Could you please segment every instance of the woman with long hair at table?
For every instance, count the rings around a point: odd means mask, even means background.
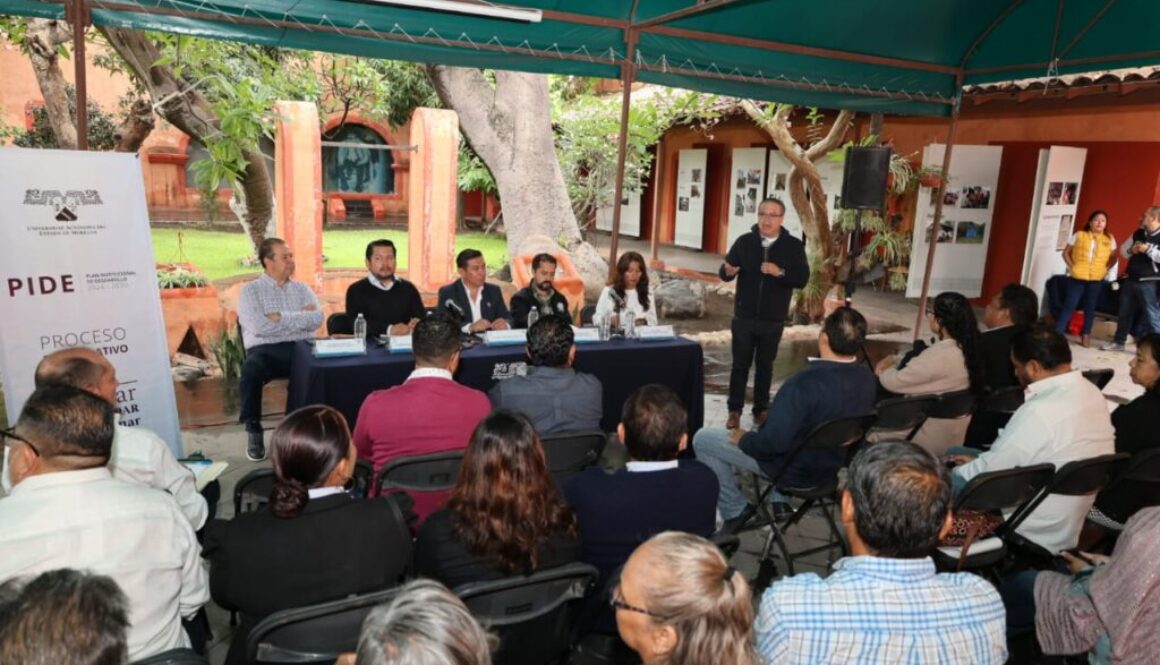
[[[631,316],[635,322],[651,325],[657,325],[655,301],[650,292],[650,282],[644,258],[638,252],[630,251],[621,255],[616,265],[615,275],[611,284],[605,287],[597,302],[594,316],[622,319],[627,316]],[[623,321],[619,319],[613,327],[623,326]]]
[[[332,407],[317,405],[294,410],[277,426],[271,437],[272,462],[275,480],[266,508],[237,515],[231,520],[215,520],[207,526],[203,555],[209,562],[211,597],[223,608],[239,612],[241,620],[226,658],[226,664],[244,663],[248,631],[264,617],[275,612],[389,588],[399,583],[410,562],[411,540],[404,515],[392,498],[355,499],[344,489],[354,474],[357,456],[345,418]]]

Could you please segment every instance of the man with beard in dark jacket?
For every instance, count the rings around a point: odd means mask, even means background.
[[[753,397],[753,414],[756,427],[763,423],[769,406],[773,366],[793,290],[803,287],[808,282],[810,271],[803,242],[782,229],[786,206],[777,198],[766,198],[758,208],[758,223],[734,242],[719,270],[719,276],[727,282],[737,278],[734,317],[731,324],[733,360],[727,404],[729,412],[726,428],[739,428],[750,365],[756,365]]]

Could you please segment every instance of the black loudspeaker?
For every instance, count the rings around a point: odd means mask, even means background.
[[[887,147],[849,147],[846,152],[843,183],[841,197],[843,209],[869,209],[880,210],[885,207],[886,185],[891,154],[891,149]]]

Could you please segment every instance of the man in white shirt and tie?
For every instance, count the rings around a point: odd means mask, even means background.
[[[194,530],[170,494],[114,478],[107,467],[113,443],[115,416],[112,404],[87,391],[67,385],[54,384],[35,390],[24,405],[15,427],[2,433],[9,463],[5,470],[14,485],[9,496],[0,501],[0,581],[61,568],[87,570],[113,578],[130,602],[129,659],[135,661],[172,649],[192,646],[182,626],[182,618],[193,618],[209,599],[208,578]]]

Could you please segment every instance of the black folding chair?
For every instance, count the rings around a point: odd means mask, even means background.
[[[337,312],[328,316],[326,322],[327,335],[344,334],[353,334],[353,320],[350,315],[345,312]]]
[[[910,441],[926,420],[928,411],[939,401],[938,395],[912,395],[883,399],[875,405],[876,418],[868,433],[889,432],[907,432],[904,440]]]
[[[954,514],[959,514],[967,511],[982,512],[1002,512],[1009,515],[994,534],[970,544],[964,553],[962,546],[946,546],[937,548],[933,553],[936,566],[942,570],[975,570],[990,569],[996,566],[1006,558],[1008,550],[1003,536],[1014,531],[1030,511],[1023,510],[1039,498],[1054,475],[1054,465],[1047,463],[983,473],[971,479],[959,494],[953,505]]]
[[[497,665],[547,664],[564,662],[572,645],[572,624],[577,605],[595,586],[599,573],[595,567],[580,562],[538,571],[528,576],[515,576],[493,581],[465,584],[454,590],[484,627],[496,632],[501,642],[492,661]]]
[[[1160,448],[1140,452],[1133,456],[1124,469],[1097,497],[1095,507],[1109,519],[1122,525],[1133,515],[1142,508],[1160,505]]]
[[[1109,384],[1115,374],[1114,368],[1102,368],[1100,369],[1089,369],[1082,372],[1083,377],[1090,381],[1101,391]]]
[[[711,539],[727,560],[731,558],[740,549],[740,538],[735,534],[719,533],[714,535]]]
[[[968,390],[939,394],[937,403],[930,407],[927,413],[927,418],[944,419],[955,419],[967,417],[973,413],[976,403],[976,399],[973,393]]]
[[[178,648],[159,653],[141,660],[132,661],[129,665],[208,665],[209,661],[206,657],[198,654],[190,648]]]
[[[1026,393],[1022,386],[1009,386],[988,393],[978,404],[965,436],[965,445],[982,450],[989,449],[1001,429],[1005,427],[1016,410],[1022,405]]]
[[[748,506],[742,514],[746,517],[738,531],[768,526],[771,531],[765,542],[759,560],[759,572],[754,584],[756,590],[764,589],[778,573],[772,558],[772,548],[776,544],[786,565],[786,574],[794,575],[794,559],[817,552],[838,549],[845,555],[849,550],[831,510],[837,504],[838,468],[829,478],[815,486],[807,488],[779,487],[779,482],[803,450],[846,450],[848,459],[853,448],[864,440],[865,435],[876,419],[876,414],[872,413],[836,419],[819,424],[807,436],[804,442],[788,456],[778,478],[768,479],[754,473],[755,486],[766,480],[770,484],[762,491],[756,492],[759,496],[756,506]],[[833,538],[819,546],[797,551],[790,551],[782,533],[800,522],[810,509],[820,507]],[[780,527],[768,507],[768,496],[775,488],[787,495],[804,501]],[[761,519],[749,521],[755,515]]]
[[[349,492],[354,498],[365,498],[371,495],[371,491],[373,484],[373,465],[369,460],[363,459],[358,459],[352,476]]]
[[[541,440],[551,474],[557,483],[561,483],[572,476],[597,463],[607,441],[607,435],[601,431],[563,433],[544,436]]]
[[[1109,485],[1112,481],[1128,463],[1130,456],[1126,453],[1104,455],[1091,458],[1071,461],[1063,465],[1055,474],[1042,493],[1030,504],[1023,509],[1024,514],[1019,516],[1020,522],[1032,514],[1048,496],[1078,496],[1095,495]],[[1003,537],[1005,541],[1019,556],[1021,562],[1037,568],[1044,569],[1052,567],[1055,554],[1012,529],[1009,533],[1005,533]]]
[[[595,305],[586,305],[580,309],[581,322],[581,326],[592,325],[596,308]]]
[[[1002,414],[1011,415],[1021,407],[1025,398],[1025,389],[1021,386],[1008,386],[991,392],[983,399],[978,408],[979,411],[985,411]]]
[[[276,481],[273,469],[267,467],[253,470],[248,473],[234,486],[234,516],[258,510],[268,505],[271,491]]]
[[[377,497],[396,491],[438,491],[451,489],[456,481],[463,456],[463,450],[456,450],[416,456],[399,457],[390,461],[380,470],[375,487]]]
[[[398,589],[390,589],[310,606],[279,611],[266,617],[251,630],[247,639],[248,663],[322,663],[333,664],[340,653],[356,651],[363,620],[374,607],[392,601]]]

